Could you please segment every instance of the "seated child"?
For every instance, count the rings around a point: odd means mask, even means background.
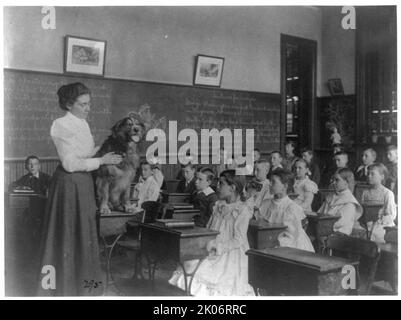
[[[270,170],[270,162],[265,159],[261,159],[255,162],[255,180],[262,185],[262,186],[261,190],[256,193],[255,202],[254,204],[256,208],[260,208],[261,202],[267,199],[272,199],[273,197],[270,193],[270,182],[268,178],[267,180],[267,175]]]
[[[246,183],[244,191],[245,201],[252,213],[253,213],[255,217],[258,216],[259,211],[259,207],[255,206],[255,202],[258,195],[262,189],[263,185],[255,180],[253,180]]]
[[[10,191],[15,188],[20,187],[27,187],[31,188],[34,192],[39,194],[46,195],[50,184],[51,177],[47,174],[40,171],[40,162],[38,156],[31,155],[26,158],[25,163],[25,169],[29,172],[16,181],[12,183],[10,187]]]
[[[159,197],[160,193],[160,187],[158,183],[153,175],[152,169],[152,165],[147,162],[141,162],[141,179],[139,183],[135,186],[134,191],[134,198],[138,198],[138,202],[134,210],[141,208],[142,203],[149,201],[157,201]]]
[[[195,184],[197,189],[197,193],[193,196],[193,202],[194,208],[200,209],[200,215],[194,217],[196,226],[205,227],[207,224],[213,211],[213,208],[217,199],[217,195],[211,187],[211,185],[214,179],[214,174],[211,168],[201,168],[196,174],[196,179]]]
[[[253,159],[254,163],[253,170],[253,175],[255,175],[255,167],[256,161],[257,161],[261,158],[261,154],[259,149],[255,148],[253,152]]]
[[[337,171],[339,169],[344,168],[348,168],[348,155],[347,153],[343,151],[339,151],[334,154],[334,166],[329,166],[325,172],[322,181],[322,187],[327,188],[333,188],[332,184],[334,175]],[[355,190],[351,189],[351,193]]]
[[[260,150],[256,148],[255,148],[253,152],[253,158],[254,162],[258,161],[261,157]]]
[[[379,163],[370,165],[368,169],[368,182],[372,188],[368,189],[365,189],[362,194],[362,203],[370,203],[383,204],[382,208],[379,212],[379,219],[375,224],[372,231],[371,240],[380,243],[384,243],[385,227],[391,227],[395,226],[394,221],[397,215],[397,211],[393,192],[385,187],[383,186],[387,173],[387,169],[383,164]],[[371,231],[372,222],[368,222],[368,227]]]
[[[398,173],[397,166],[398,160],[397,151],[397,147],[393,145],[390,145],[387,150],[387,157],[389,161],[387,165],[388,171],[388,178],[385,186],[393,192],[396,198],[397,196],[398,189],[397,186],[398,186],[397,179],[397,171]]]
[[[296,155],[295,157],[294,151],[296,147],[296,143],[294,141],[290,140],[286,142],[285,147],[285,156],[282,163],[284,169],[291,172],[295,163],[296,160],[299,159]]]
[[[348,155],[346,152],[342,151],[338,152],[334,155],[334,158],[336,166],[337,169],[346,168],[348,168],[348,164],[349,160]]]
[[[261,190],[262,186],[262,185],[255,181],[250,181],[245,183],[244,194],[245,201],[253,213],[256,208],[255,205],[255,200],[258,192]]]
[[[29,187],[35,193],[43,196],[47,196],[49,189],[51,180],[51,176],[41,171],[40,161],[38,157],[34,155],[26,157],[25,164],[25,169],[29,172],[10,185],[10,192],[21,187]],[[34,197],[29,200],[29,212],[24,212],[24,222],[27,226],[29,225],[31,232],[27,235],[29,240],[34,246],[34,248],[39,248],[35,245],[40,243],[41,235],[41,227],[44,220],[44,216],[46,205],[46,197]]]
[[[152,174],[154,178],[158,184],[161,190],[162,188],[163,190],[163,186],[165,186],[164,176],[160,168],[159,169],[159,165],[156,165],[152,166]]]
[[[221,173],[218,188],[218,195],[219,199],[214,206],[213,213],[207,225],[209,229],[220,231],[215,240],[211,240],[207,245],[207,249],[209,253],[208,257],[200,263],[199,267],[194,275],[191,290],[191,294],[195,296],[241,296],[254,295],[252,287],[248,284],[248,258],[245,253],[249,248],[247,233],[248,227],[252,214],[242,198],[245,180],[243,176],[235,176],[235,170],[226,170]],[[169,283],[183,289],[185,289],[184,276],[180,266],[174,273]],[[198,264],[200,260],[191,260],[184,263],[187,272],[192,272]]]
[[[193,163],[194,161],[194,156],[191,156],[190,152],[188,151],[187,150],[186,155],[185,160],[186,158],[187,163]],[[178,172],[176,178],[176,180],[185,180],[183,172],[183,165],[180,170]]]
[[[310,179],[316,183],[316,185],[319,185],[321,177],[320,169],[318,164],[314,159],[314,152],[310,149],[303,149],[302,154],[302,159],[304,159],[307,163],[309,167],[309,174]]]
[[[338,144],[334,144],[332,145],[333,155],[337,154],[336,153],[345,151],[345,146],[343,144],[339,143]]]
[[[195,181],[196,181],[196,177],[195,175],[196,169],[195,165],[191,163],[186,163],[188,164],[182,165],[182,169],[184,178],[185,179],[180,181],[177,187],[177,192],[180,193],[188,193],[192,194],[197,191],[196,190]]]
[[[161,189],[163,189],[163,187],[165,184],[164,177],[162,172],[160,168],[161,166],[161,161],[157,158],[155,157],[148,160],[152,167],[152,173],[156,181]]]
[[[293,201],[298,204],[303,208],[304,212],[312,212],[311,206],[315,195],[318,191],[318,187],[315,182],[309,179],[307,174],[309,171],[308,165],[306,161],[302,159],[298,159],[295,163],[294,167],[295,171],[296,177],[294,184],[294,193],[299,196]]]
[[[335,193],[328,195],[317,213],[324,215],[339,216],[340,218],[335,223],[332,230],[346,235],[351,235],[353,229],[357,229],[361,230],[358,220],[362,214],[362,208],[352,193],[351,190],[354,184],[354,176],[351,170],[347,168],[341,168],[334,174],[333,181],[333,186],[335,190]]]
[[[283,169],[282,163],[283,159],[282,154],[279,152],[281,151],[273,151],[271,154],[271,167],[267,176],[268,179],[270,179],[272,174],[276,171],[282,169]]]
[[[377,155],[375,150],[371,148],[369,148],[363,151],[362,162],[363,164],[356,169],[355,173],[355,177],[356,181],[365,182],[367,182],[368,178],[368,167],[376,161],[376,159]]]
[[[282,170],[277,170],[272,176],[272,180],[271,190],[274,195],[274,199],[271,201],[271,205],[267,209],[267,211],[260,211],[260,215],[257,219],[264,219],[271,223],[284,223],[288,228],[278,236],[279,245],[283,247],[291,247],[308,251],[314,252],[314,249],[310,240],[302,226],[302,221],[305,217],[302,208],[288,197],[288,191],[292,186],[292,173]]]

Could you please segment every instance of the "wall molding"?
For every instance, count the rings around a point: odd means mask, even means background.
[[[280,95],[280,92],[267,92],[242,89],[237,89],[217,87],[215,88],[201,86],[197,86],[189,84],[176,83],[157,81],[152,81],[135,79],[104,76],[89,75],[83,74],[72,74],[60,72],[56,72],[35,70],[22,69],[12,68],[4,68],[3,70],[6,72],[29,73],[38,74],[43,74],[76,78],[78,77],[81,78],[101,80],[114,81],[134,82],[138,83],[151,84],[173,86],[175,86],[191,88],[208,89],[208,90],[213,89],[219,91],[230,91],[256,93],[274,95]]]

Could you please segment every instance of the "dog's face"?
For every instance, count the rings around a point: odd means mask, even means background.
[[[144,125],[137,119],[129,117],[127,117],[119,121],[113,126],[112,131],[113,135],[122,137],[123,139],[127,141],[131,141],[137,143],[141,140],[144,134],[145,130]]]
[[[139,120],[134,118],[130,118],[132,123],[133,123],[132,126],[133,135],[131,137],[132,141],[136,143],[137,143],[143,138],[145,131],[145,127],[143,123]]]

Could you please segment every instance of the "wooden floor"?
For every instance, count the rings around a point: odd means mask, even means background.
[[[134,267],[134,258],[128,253],[117,249],[112,260],[112,272],[115,283],[109,287],[104,296],[185,296],[185,292],[168,284],[168,280],[171,276],[175,268],[175,264],[164,265],[157,269],[155,273],[155,284],[153,292],[149,280],[133,280],[132,278]],[[37,266],[35,269],[35,261],[37,258],[37,253],[33,250],[27,250],[32,254],[27,254],[23,255],[16,250],[9,252],[6,256],[6,263],[5,292],[6,296],[11,296],[26,297],[35,296],[37,285]],[[375,284],[372,290],[372,295],[386,295],[391,294],[388,285],[382,282]],[[105,270],[105,259],[103,254],[101,257],[102,265],[102,269]],[[143,273],[146,279],[147,277],[146,268]]]
[[[135,259],[125,252],[117,250],[112,259],[112,272],[115,283],[109,286],[105,296],[184,296],[185,292],[168,284],[168,280],[174,271],[175,265],[166,265],[161,268],[156,269],[154,291],[152,291],[149,280],[132,280]],[[37,287],[38,270],[36,262],[38,254],[31,248],[25,247],[24,254],[19,250],[8,250],[5,262],[6,271],[5,278],[5,296],[26,297],[35,296]],[[106,260],[103,254],[101,256],[102,270],[105,271]],[[143,273],[146,279],[148,276],[145,269]],[[106,280],[106,274],[104,271],[104,284]]]

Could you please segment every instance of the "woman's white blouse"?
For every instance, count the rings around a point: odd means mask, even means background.
[[[100,158],[92,158],[96,152],[94,140],[87,122],[83,119],[78,118],[69,112],[67,112],[65,116],[54,120],[50,132],[51,136],[54,142],[63,167],[67,172],[86,171],[93,171],[100,167]]]

